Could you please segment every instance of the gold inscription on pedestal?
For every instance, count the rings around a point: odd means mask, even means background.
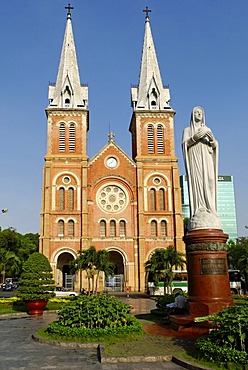
[[[224,258],[202,258],[201,257],[200,262],[201,275],[224,275],[227,273],[226,264],[226,259]]]

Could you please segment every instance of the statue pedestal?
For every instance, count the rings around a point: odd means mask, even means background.
[[[189,315],[181,316],[171,316],[172,328],[179,330],[181,326],[192,330],[198,324],[194,324],[194,318],[197,317],[209,315],[222,310],[225,308],[234,304],[233,300],[231,296],[228,272],[228,268],[226,250],[226,242],[229,236],[219,229],[197,229],[188,232],[184,238],[186,245],[188,277],[188,301]],[[205,329],[209,327],[209,323],[206,323]],[[200,326],[203,333],[203,322]]]

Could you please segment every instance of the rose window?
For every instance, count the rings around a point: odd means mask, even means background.
[[[120,187],[113,185],[108,185],[101,189],[98,196],[98,203],[100,207],[104,210],[108,212],[118,212],[124,209],[127,203],[127,197],[125,193]]]

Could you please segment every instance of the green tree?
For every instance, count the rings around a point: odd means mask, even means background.
[[[4,275],[9,277],[20,276],[22,269],[23,264],[28,258],[31,254],[38,251],[39,234],[34,234],[30,233],[23,235],[19,233],[13,228],[7,228],[9,229],[0,230],[0,244],[1,254],[0,259],[8,262],[4,262]],[[6,260],[5,256],[8,251],[8,259]],[[10,254],[12,257],[9,258]],[[15,258],[12,256],[17,256]]]
[[[46,256],[41,253],[35,252],[30,256],[24,264],[18,289],[17,290],[17,296],[25,301],[32,300],[48,300],[55,294],[50,292],[54,290],[55,287],[53,278],[52,269],[50,264]]]
[[[96,267],[97,273],[96,278],[95,289],[95,293],[97,293],[98,284],[100,272],[102,272],[105,274],[105,278],[114,274],[114,264],[109,261],[109,253],[105,250],[101,250],[97,252]]]
[[[184,235],[186,235],[188,231],[189,224],[190,218],[186,217],[185,217],[183,221],[184,221]]]
[[[172,283],[174,274],[172,269],[178,267],[183,268],[186,262],[184,257],[186,256],[183,253],[177,252],[173,246],[168,246],[170,247],[156,249],[149,259],[145,264],[145,269],[147,273],[151,273],[153,277],[155,284],[158,284],[159,281],[163,280],[164,284],[164,294],[166,294],[166,287],[169,287],[172,292]]]
[[[229,265],[233,268],[240,270],[241,275],[245,278],[246,285],[246,289],[247,291],[248,283],[248,238],[246,237],[241,237],[236,240],[236,243],[232,241],[228,242],[228,250],[227,252]]]
[[[11,272],[15,275],[17,275],[19,274],[21,262],[19,258],[14,252],[6,250],[7,249],[1,248],[0,249],[0,267],[2,279],[1,279],[3,284],[5,281],[6,271],[13,271]]]
[[[16,232],[16,229],[15,229],[11,227],[11,228],[6,229],[1,232],[2,235],[5,240],[6,245],[7,249],[8,250],[16,253],[17,252],[20,245],[20,237],[21,235]]]
[[[113,269],[113,265],[109,261],[109,256],[107,251],[102,250],[97,252],[95,246],[90,246],[87,250],[83,250],[78,252],[78,256],[75,260],[70,263],[70,267],[71,273],[79,272],[84,271],[86,272],[86,276],[88,280],[88,292],[97,292],[99,277],[101,270],[107,276],[112,273]],[[81,278],[80,280],[80,290],[81,288]]]
[[[81,271],[85,271],[86,272],[86,276],[88,280],[88,292],[93,291],[94,289],[94,279],[95,275],[97,272],[95,267],[97,258],[97,253],[95,247],[91,246],[87,250],[83,250],[78,252],[78,256],[75,260],[70,263],[70,269],[73,274],[79,271],[81,276]],[[80,291],[81,289],[81,279],[80,277]]]
[[[18,254],[21,259],[23,262],[26,261],[29,256],[35,252],[38,252],[39,246],[39,234],[34,234],[28,233],[30,234],[20,235],[20,241],[19,245]]]

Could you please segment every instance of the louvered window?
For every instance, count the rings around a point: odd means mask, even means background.
[[[59,220],[58,223],[58,235],[59,237],[63,237],[64,235],[64,222],[63,220]]]
[[[69,152],[75,152],[75,124],[70,124],[69,129]]]
[[[59,191],[59,210],[64,210],[65,208],[65,192],[64,188],[60,188]]]
[[[157,235],[157,223],[156,221],[152,221],[151,224],[151,235],[152,237],[156,237]]]
[[[68,223],[68,235],[69,237],[73,237],[75,232],[75,224],[73,220],[69,220]]]
[[[63,124],[60,124],[59,129],[59,152],[65,152],[65,124],[61,123]]]
[[[69,210],[74,210],[74,190],[71,186],[68,190],[68,206]]]
[[[113,219],[111,222],[110,220],[110,235],[111,237],[115,237],[116,235],[116,223]]]
[[[164,152],[164,130],[162,125],[158,125],[157,128],[157,148],[158,154],[163,154]]]
[[[100,235],[101,237],[105,237],[106,235],[106,222],[105,220],[101,220],[100,223]]]
[[[122,220],[121,219],[119,227],[120,229],[119,228],[120,235],[121,237],[125,237],[126,235],[126,222]]]
[[[159,204],[160,210],[165,210],[165,193],[164,189],[159,189]]]
[[[161,221],[160,227],[161,231],[161,236],[163,237],[167,236],[167,222],[165,221]]]
[[[148,132],[147,130],[148,136],[148,154],[154,154],[154,129],[153,125],[148,125]]]
[[[150,192],[150,209],[151,211],[155,211],[156,209],[156,191],[155,189],[151,189]]]

